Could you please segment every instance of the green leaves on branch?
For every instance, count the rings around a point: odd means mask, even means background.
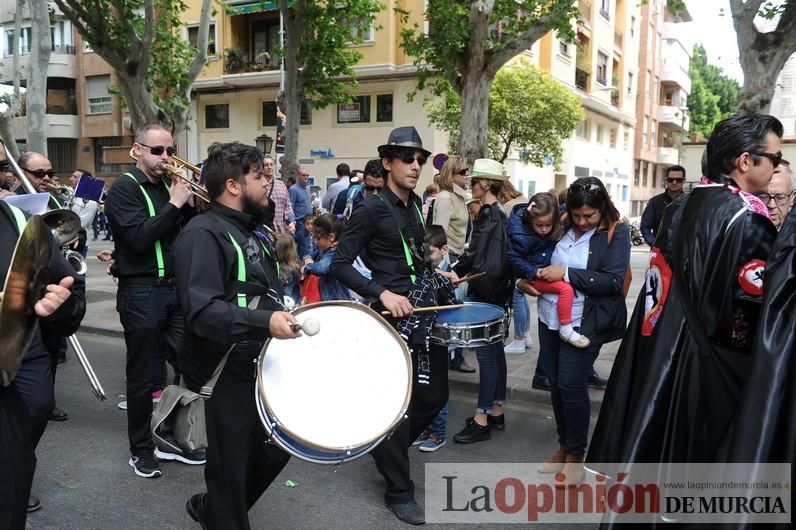
[[[688,99],[688,106],[691,119],[690,132],[697,133],[706,138],[710,135],[717,122],[735,113],[741,100],[742,94],[741,86],[733,79],[725,75],[720,67],[708,63],[707,55],[703,46],[696,44],[694,49],[690,64],[690,75],[692,82],[692,89]]]
[[[518,63],[501,69],[495,77],[489,97],[488,140],[491,157],[502,162],[515,150],[519,151],[520,159],[524,162],[540,166],[544,165],[546,156],[550,156],[556,168],[562,159],[562,142],[568,138],[584,116],[580,100],[570,91],[550,76],[529,64]],[[451,87],[447,87],[441,96],[427,101],[426,106],[430,122],[449,133],[452,146],[457,145],[462,111],[459,97]]]

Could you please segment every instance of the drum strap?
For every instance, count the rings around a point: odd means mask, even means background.
[[[380,193],[375,196],[378,198],[388,206],[396,221],[401,239],[404,251],[406,262],[410,270],[410,277],[413,284],[417,281],[416,270],[414,263],[414,254],[407,243],[401,228],[402,224],[392,204],[387,201],[386,202]],[[417,204],[413,202],[413,204],[417,212],[421,227],[425,230],[425,221],[421,212]],[[414,243],[414,237],[409,239]]]
[[[121,176],[128,176],[138,184],[144,197],[147,207],[149,218],[157,216],[152,202],[148,194],[145,189],[131,173],[127,172]],[[163,278],[165,275],[164,259],[160,240],[156,240],[155,245],[155,250],[158,273],[158,278]],[[163,182],[167,189],[170,190],[168,183],[164,180]]]
[[[242,249],[231,233],[229,231],[228,234],[229,238],[236,252],[237,258],[237,279],[240,284],[246,284],[246,267]],[[247,298],[245,293],[237,293],[236,297],[238,306],[242,308],[247,308]],[[258,238],[258,242],[267,256],[271,259],[271,254],[263,243]],[[277,261],[276,266],[277,275],[279,275],[279,266]]]

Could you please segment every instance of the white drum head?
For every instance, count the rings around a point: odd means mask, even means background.
[[[272,421],[278,423],[278,429],[308,444],[322,449],[341,450],[358,447],[371,443],[386,434],[403,418],[411,395],[411,360],[405,344],[387,322],[370,309],[359,304],[343,302],[327,302],[300,307],[294,314],[300,323],[312,317],[320,323],[320,331],[314,336],[303,335],[293,340],[271,340],[266,344],[258,365],[258,396]]]

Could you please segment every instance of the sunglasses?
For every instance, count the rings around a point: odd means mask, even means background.
[[[139,142],[139,145],[146,147],[150,150],[151,154],[155,156],[161,156],[165,151],[169,156],[173,156],[176,152],[176,148],[172,146],[167,147],[161,146],[151,146]]]
[[[465,168],[457,172],[456,173],[461,176],[467,176],[469,173],[469,169],[467,168]]]
[[[682,183],[684,180],[684,178],[679,178],[676,177],[672,178],[668,178],[666,179],[668,183]]]
[[[42,179],[46,176],[50,178],[53,178],[55,174],[54,170],[50,169],[51,170],[36,169],[38,170],[30,170],[26,168],[21,168],[23,169],[38,179]]]
[[[423,166],[427,161],[427,156],[421,155],[416,157],[413,153],[402,153],[399,158],[403,163],[407,164],[411,164],[417,160],[418,165]]]
[[[749,151],[750,155],[761,156],[769,159],[775,167],[779,165],[783,159],[783,155],[781,151],[779,151],[776,153],[771,153],[760,151]]]
[[[383,186],[375,186],[365,185],[364,188],[369,192],[380,192],[383,188]]]
[[[570,192],[584,194],[590,196],[594,195],[600,192],[600,187],[595,184],[572,184],[569,189]]]

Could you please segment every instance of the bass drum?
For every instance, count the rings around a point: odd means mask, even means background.
[[[257,362],[256,404],[260,418],[271,441],[293,456],[314,463],[335,465],[358,458],[371,450],[404,419],[411,398],[412,378],[412,361],[405,343],[393,328],[379,315],[364,305],[344,301],[315,303],[297,308],[293,313],[299,322],[314,318],[320,324],[318,333],[313,336],[304,335],[292,340],[267,340]]]

